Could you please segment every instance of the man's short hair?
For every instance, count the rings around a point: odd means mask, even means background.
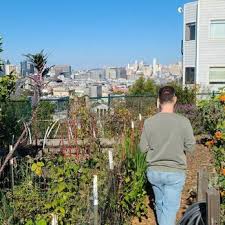
[[[160,88],[159,93],[159,98],[160,104],[169,103],[173,102],[173,98],[175,95],[175,89],[173,87],[169,86],[165,86],[165,87]]]

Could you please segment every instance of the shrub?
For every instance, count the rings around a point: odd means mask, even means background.
[[[199,110],[199,108],[195,105],[191,104],[187,104],[181,105],[183,104],[178,104],[176,107],[176,111],[177,113],[182,115],[188,118],[190,121],[192,125],[195,135],[196,135],[200,134],[204,132],[204,128],[202,123],[203,119],[203,117]]]
[[[221,95],[217,97],[214,97],[210,100],[201,102],[200,107],[202,113],[204,117],[203,124],[205,128],[209,133],[210,137],[205,144],[211,148],[214,156],[215,166],[217,173],[217,182],[216,187],[220,190],[221,196],[221,224],[225,224],[225,163],[224,165],[225,159],[225,93],[221,93]]]

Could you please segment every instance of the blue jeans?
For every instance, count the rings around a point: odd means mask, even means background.
[[[148,168],[147,173],[147,177],[152,186],[154,192],[155,198],[155,205],[158,223],[160,225],[175,225],[176,221],[176,215],[180,207],[181,195],[185,183],[185,179],[186,177],[185,172],[162,172],[154,170]]]

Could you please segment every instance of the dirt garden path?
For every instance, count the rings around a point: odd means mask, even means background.
[[[189,155],[187,160],[188,162],[188,166],[186,184],[182,195],[181,206],[180,210],[178,214],[178,219],[180,219],[185,211],[187,207],[187,199],[189,198],[190,194],[190,190],[196,191],[197,185],[197,171],[202,167],[207,167],[209,171],[212,171],[212,156],[210,150],[202,145],[198,144],[195,152],[193,155]],[[138,225],[136,224],[145,225],[156,225],[155,218],[153,210],[149,207],[148,214],[148,219],[143,219],[141,223],[136,218],[132,221],[132,225]]]

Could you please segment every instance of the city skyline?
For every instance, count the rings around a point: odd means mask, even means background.
[[[121,3],[119,0],[103,2],[99,0],[93,3],[89,0],[72,2],[67,1],[61,6],[59,1],[50,1],[46,3],[42,0],[36,6],[33,2],[24,1],[23,3],[10,0],[2,3],[2,8],[10,8],[10,13],[5,10],[1,12],[2,16],[0,23],[1,28],[0,33],[3,36],[4,46],[3,58],[8,59],[13,63],[17,64],[24,59],[23,54],[39,52],[43,48],[49,55],[49,64],[70,64],[75,69],[83,69],[98,68],[110,66],[124,66],[137,60],[142,60],[150,64],[155,56],[163,64],[175,63],[180,60],[180,44],[182,37],[182,18],[177,11],[178,7],[189,1],[181,0],[174,0],[169,2],[161,1],[153,2],[144,0],[138,1],[134,0],[130,1],[125,0]],[[35,15],[39,10],[40,12],[36,18]]]

